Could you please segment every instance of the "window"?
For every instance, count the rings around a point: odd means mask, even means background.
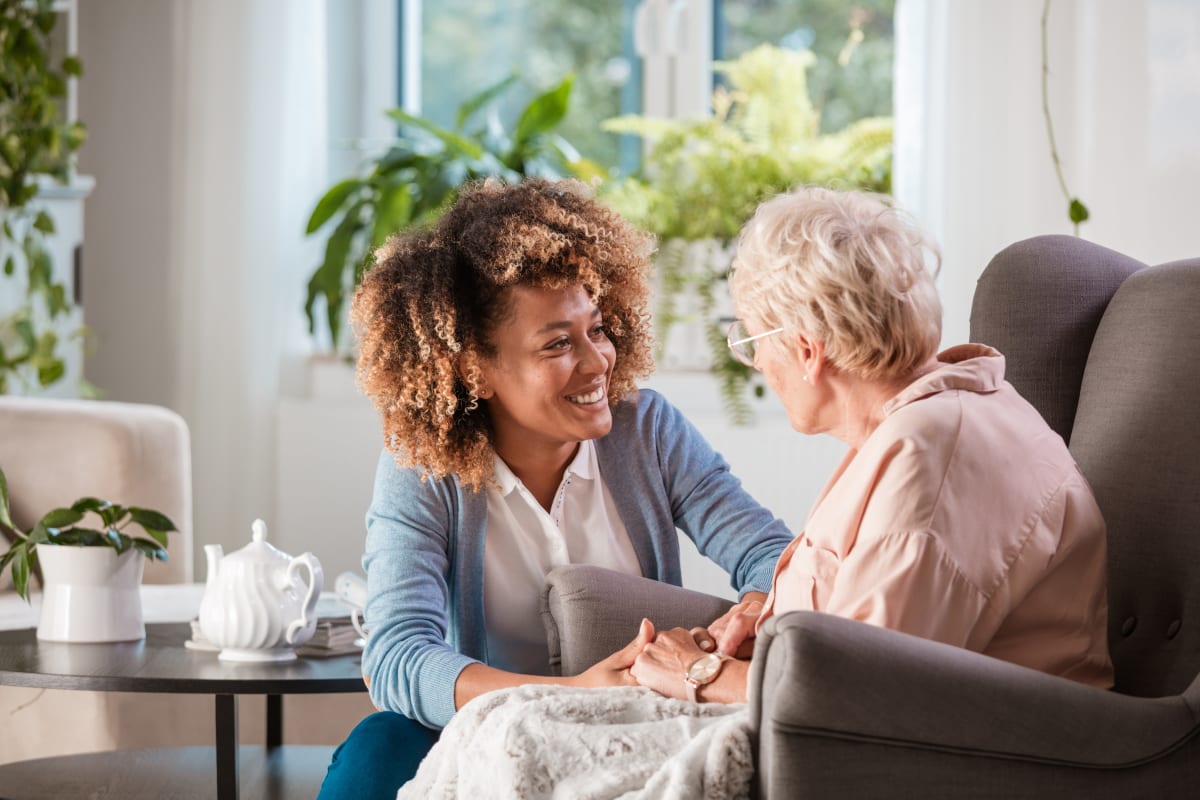
[[[734,58],[761,43],[768,42],[792,49],[810,49],[817,58],[808,74],[809,91],[814,105],[821,113],[821,132],[833,132],[860,118],[892,115],[893,29],[894,0],[731,0],[715,0],[718,23],[715,47],[717,59]]]
[[[402,17],[401,26],[420,26],[419,58],[407,53],[400,69],[419,69],[419,82],[403,77],[409,88],[419,85],[419,103],[403,96],[403,104],[440,124],[452,127],[457,106],[465,99],[517,70],[524,84],[505,98],[501,113],[515,114],[536,92],[548,89],[572,72],[576,75],[570,112],[560,132],[585,155],[606,165],[618,162],[618,137],[601,130],[598,122],[626,111],[640,110],[638,75],[625,33],[634,5],[633,0],[576,0],[553,2],[526,0],[440,0],[435,3],[405,3],[410,11]]]
[[[636,164],[638,142],[624,142],[600,129],[602,120],[624,113],[681,116],[706,112],[712,86],[711,61],[735,57],[763,42],[815,52],[816,60],[809,73],[809,92],[821,115],[821,131],[835,131],[862,117],[892,114],[893,0],[593,0],[438,0],[399,0],[402,49],[400,67],[401,105],[448,126],[462,100],[518,70],[525,86],[507,96],[502,112],[514,113],[535,92],[549,88],[571,71],[577,75],[570,114],[561,131],[583,154],[603,164]]]

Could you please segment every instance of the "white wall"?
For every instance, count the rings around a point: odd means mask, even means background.
[[[1014,241],[1040,234],[1073,232],[1053,167],[1041,108],[1041,0],[899,0],[897,7],[897,158],[895,188],[900,204],[914,212],[942,245],[944,262],[941,286],[945,308],[944,343],[966,341],[971,297],[979,274],[993,254]],[[1067,187],[1087,204],[1093,217],[1079,230],[1082,236],[1153,264],[1197,255],[1195,186],[1200,178],[1200,49],[1200,6],[1191,0],[1054,0],[1049,19],[1049,100]]]

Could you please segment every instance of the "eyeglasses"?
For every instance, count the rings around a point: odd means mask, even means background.
[[[783,332],[784,328],[780,327],[752,336],[748,333],[743,320],[735,320],[729,327],[727,337],[727,343],[733,356],[740,362],[748,366],[755,367],[756,346],[755,342],[766,337]]]

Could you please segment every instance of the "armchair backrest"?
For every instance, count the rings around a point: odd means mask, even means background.
[[[134,504],[158,510],[168,515],[181,529],[169,537],[169,561],[147,563],[144,580],[148,583],[187,582],[193,580],[191,456],[189,431],[182,417],[166,408],[147,404],[0,396],[0,465],[7,477],[14,523],[27,530],[45,512],[71,503],[83,496],[98,497],[122,504]]]
[[[994,347],[1006,356],[1006,378],[1041,414],[1053,430],[1069,442],[1083,375],[1094,335],[1112,295],[1130,274],[1145,266],[1142,262],[1077,237],[1047,234],[1018,242],[999,252],[986,267],[977,284],[970,317],[970,340]]]
[[[1200,673],[1200,258],[1142,269],[1123,283],[1107,307],[1092,346],[1083,380],[1070,446],[1097,498],[1108,527],[1109,573],[1109,643],[1119,692],[1151,697],[1182,693]]]
[[[1006,357],[1007,378],[1066,441],[1092,487],[1108,526],[1109,642],[1119,692],[1141,696],[1179,695],[1200,674],[1200,410],[1200,259],[1152,267],[1093,243],[1065,236],[1042,236],[1020,242],[998,253],[981,276],[972,307],[970,339],[997,347]]]

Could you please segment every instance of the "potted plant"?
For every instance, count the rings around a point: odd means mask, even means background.
[[[29,586],[30,576],[41,570],[43,592],[38,638],[61,641],[123,641],[143,638],[144,630],[139,591],[145,558],[166,561],[168,534],[178,529],[168,517],[156,510],[120,505],[92,497],[80,498],[69,507],[53,509],[45,514],[30,530],[21,533],[11,517],[6,477],[0,469],[0,530],[11,544],[0,558],[0,575],[11,563],[14,588],[28,603],[30,599]],[[132,523],[147,535],[137,536],[126,532]],[[100,521],[97,527],[81,525],[89,516]]]
[[[308,235],[330,228],[322,262],[309,278],[305,308],[311,334],[317,338],[318,299],[323,300],[325,324],[333,352],[342,353],[348,348],[342,334],[347,301],[359,283],[373,249],[398,230],[431,222],[452,202],[463,182],[493,175],[512,182],[531,175],[553,178],[571,175],[585,179],[604,176],[602,168],[583,157],[556,131],[567,113],[574,80],[572,76],[534,98],[522,109],[514,125],[507,128],[496,110],[496,101],[518,83],[514,74],[466,100],[458,109],[452,130],[396,107],[385,112],[400,126],[395,142],[382,154],[366,163],[364,174],[342,180],[329,189],[317,203],[306,226]]]
[[[813,60],[812,53],[763,45],[730,62],[720,62],[713,67],[729,81],[714,92],[712,117],[672,121],[627,115],[604,123],[609,130],[641,136],[650,145],[639,174],[603,186],[602,196],[622,214],[658,237],[656,325],[661,348],[672,348],[672,332],[680,322],[692,323],[683,339],[704,341],[708,365],[718,379],[725,407],[736,424],[752,418],[746,390],[752,383],[753,371],[730,357],[725,340],[730,311],[726,285],[734,237],[762,200],[800,184],[822,184],[890,193],[892,126],[890,118],[864,118],[833,134],[819,134],[819,116],[808,96],[806,72]],[[762,395],[762,384],[753,384],[755,392]]]
[[[0,307],[0,395],[17,388],[47,387],[63,377],[65,369],[54,321],[69,314],[73,306],[63,284],[55,280],[46,238],[56,233],[53,217],[34,202],[41,184],[48,180],[68,182],[75,152],[87,136],[83,124],[65,119],[59,107],[67,92],[68,79],[81,75],[81,63],[72,55],[54,64],[48,41],[58,19],[53,0],[5,3],[0,16],[0,143],[0,258],[3,262],[3,295],[9,300]]]

